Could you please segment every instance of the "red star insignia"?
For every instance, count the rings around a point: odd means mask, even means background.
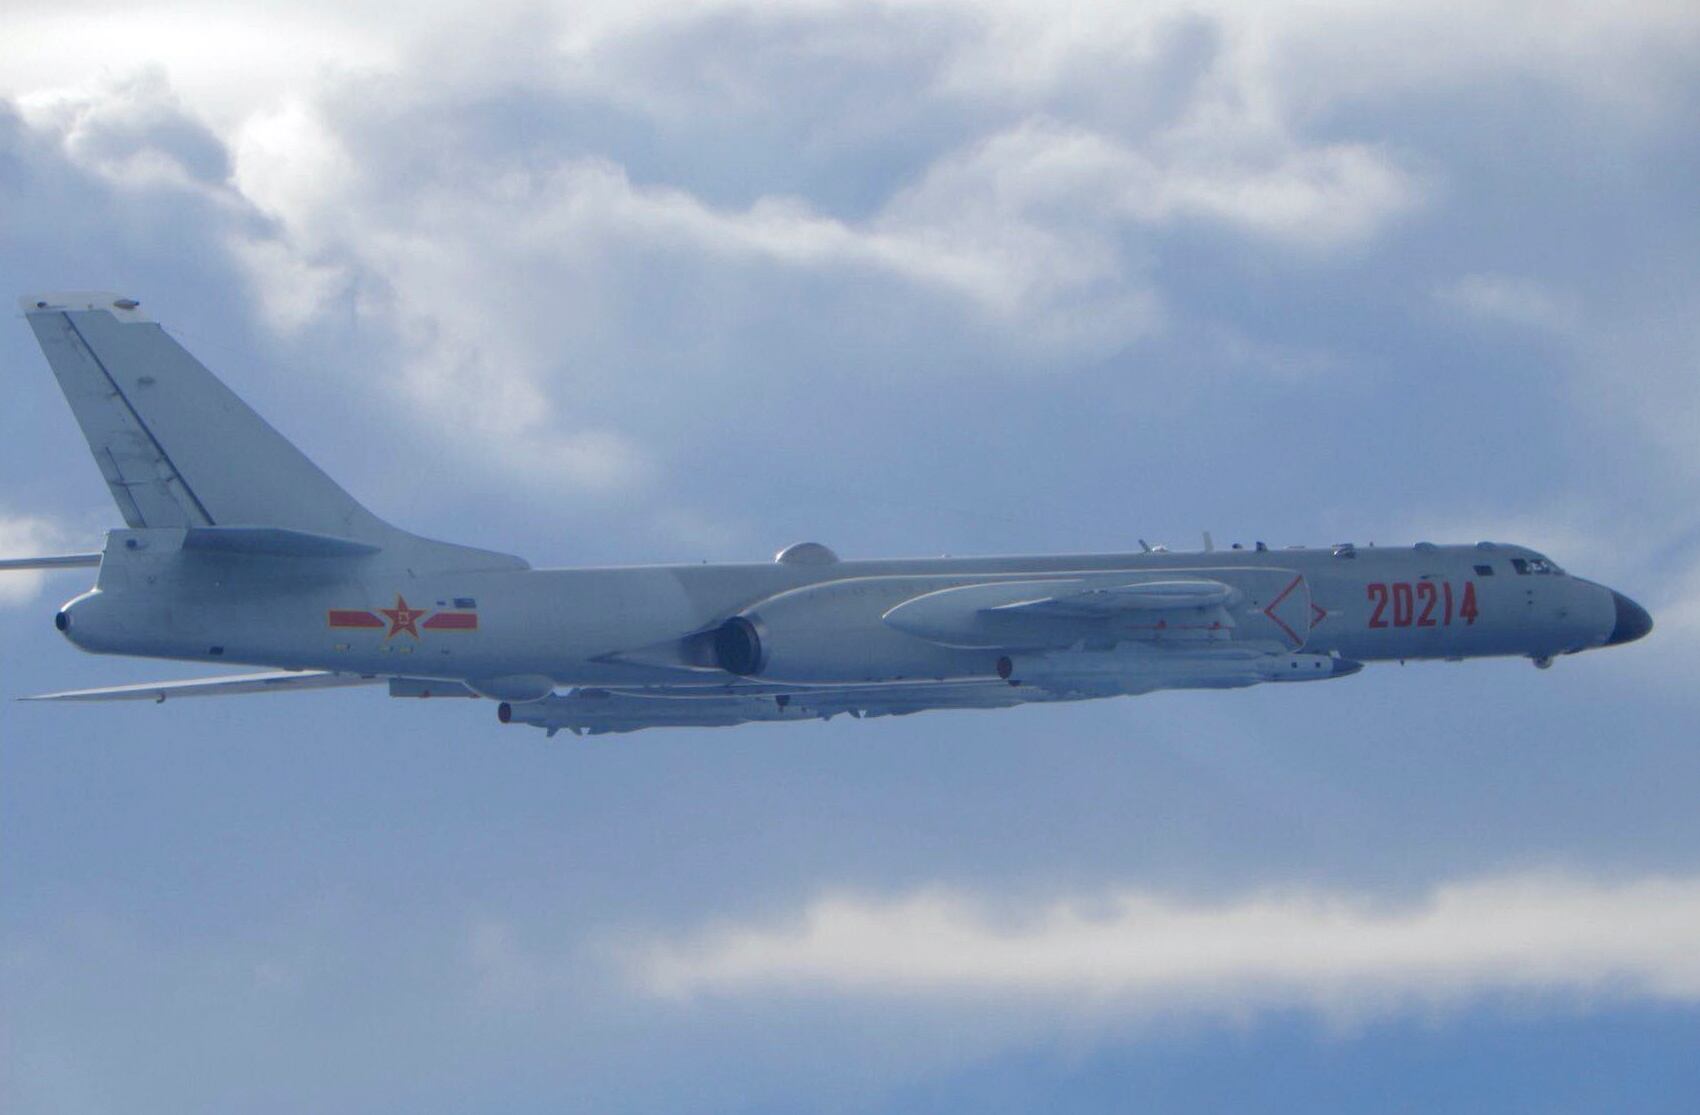
[[[390,609],[378,609],[380,613],[388,618],[390,627],[385,639],[392,638],[401,633],[405,632],[416,639],[420,637],[417,625],[418,620],[427,614],[428,610],[410,608],[403,597],[398,592],[395,607]]]

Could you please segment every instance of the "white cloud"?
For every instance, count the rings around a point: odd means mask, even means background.
[[[1281,141],[1237,147],[1215,140],[1197,144],[1184,135],[1162,136],[1141,150],[1102,132],[1046,118],[1034,118],[937,160],[914,186],[895,196],[880,217],[877,227],[898,230],[918,248],[980,256],[978,289],[986,301],[1023,319],[1042,318],[1088,298],[1101,320],[1104,303],[1125,298],[1114,330],[1122,342],[1136,338],[1150,324],[1153,295],[1140,255],[1129,251],[1122,237],[1185,220],[1204,220],[1287,246],[1322,252],[1370,239],[1392,218],[1419,204],[1422,187],[1384,154],[1365,146],[1344,144],[1304,149]]]
[[[1423,187],[1383,152],[1362,144],[1333,144],[1287,151],[1267,164],[1216,167],[1180,165],[1159,188],[1155,199],[1159,211],[1201,215],[1300,247],[1326,249],[1372,239],[1390,219],[1418,205]]]
[[[970,9],[944,4],[909,12],[814,4],[767,6],[722,4],[683,14],[665,7],[495,10],[486,35],[458,26],[453,6],[427,5],[384,44],[350,52],[329,49],[364,18],[328,4],[260,24],[309,61],[287,75],[253,74],[234,117],[219,84],[200,85],[200,59],[167,49],[169,18],[132,37],[142,56],[181,75],[191,111],[217,121],[230,141],[241,198],[281,220],[282,237],[233,242],[280,325],[296,328],[364,274],[418,312],[448,314],[434,269],[460,276],[502,270],[534,285],[552,278],[534,252],[543,242],[586,253],[585,268],[630,260],[657,244],[721,268],[775,268],[837,274],[845,284],[882,283],[900,300],[908,287],[967,305],[1005,340],[1049,358],[1105,354],[1151,333],[1161,316],[1141,247],[1125,233],[1177,220],[1210,220],[1272,243],[1322,251],[1367,240],[1420,200],[1422,190],[1391,155],[1365,143],[1308,143],[1227,77],[1170,107],[1155,135],[1121,134],[1112,120],[1049,124],[1029,66],[977,67],[966,58],[1030,53],[1026,35],[1059,22],[1038,8]],[[407,111],[440,104],[446,112],[493,89],[491,72],[523,83],[532,97],[621,104],[666,120],[679,58],[704,65],[684,90],[692,118],[791,127],[799,86],[820,70],[873,76],[887,45],[914,42],[919,95],[950,104],[961,92],[956,67],[1014,74],[1017,118],[987,140],[945,146],[864,220],[843,220],[794,195],[767,191],[741,207],[711,204],[681,185],[632,183],[624,166],[605,155],[562,152],[543,165],[503,166],[416,135],[434,156],[407,171],[408,198],[384,188],[408,137],[381,135],[375,148],[346,133],[363,116],[431,126]],[[1104,7],[1084,9],[1046,34],[1043,70],[1071,74],[1076,51],[1101,58],[1096,79],[1113,85],[1166,62],[1173,11],[1133,20]],[[509,376],[536,381],[547,343],[479,325],[477,346]],[[808,87],[814,128],[857,135],[867,97],[819,93]],[[22,56],[38,60],[85,39],[72,24],[45,18],[32,24]],[[760,47],[751,65],[731,72],[707,64],[725,33]],[[112,9],[101,26],[130,26],[135,9]],[[467,68],[449,58],[473,55],[488,64]]]
[[[252,281],[264,319],[285,334],[349,319],[395,338],[405,395],[439,422],[453,419],[492,465],[582,492],[631,491],[659,472],[668,447],[643,443],[614,415],[652,405],[634,398],[582,419],[562,401],[590,394],[608,400],[642,347],[680,381],[728,336],[743,351],[768,339],[760,320],[782,298],[807,285],[812,342],[884,340],[913,367],[1058,370],[1112,358],[1171,329],[1195,331],[1191,347],[1227,331],[1215,306],[1171,308],[1161,245],[1200,224],[1243,239],[1248,254],[1330,259],[1369,248],[1445,193],[1445,167],[1383,140],[1371,120],[1350,124],[1358,105],[1429,81],[1480,82],[1511,65],[1622,107],[1611,88],[1663,70],[1636,63],[1693,42],[1695,20],[1676,4],[1607,13],[1572,4],[1525,36],[1504,33],[1528,15],[1519,5],[1447,6],[1441,16],[1390,5],[1335,5],[1324,14],[1234,2],[1054,7],[1026,2],[883,7],[725,2],[682,9],[668,4],[488,5],[473,22],[457,4],[362,8],[318,2],[233,23],[213,6],[107,5],[86,31],[84,14],[35,13],[0,50],[7,85],[74,160],[126,185],[166,183],[207,193],[236,214],[221,239]],[[1551,326],[1566,305],[1535,279],[1477,273],[1436,295],[1472,315]],[[260,39],[294,62],[244,73],[230,62]],[[830,176],[880,166],[878,181],[845,203]],[[1257,360],[1237,361],[1234,376],[1290,376]],[[115,85],[98,76],[141,66],[148,77]],[[880,350],[857,371],[871,377],[893,362]]]
[[[290,225],[297,238],[313,237],[300,245],[308,251],[323,249],[326,234],[344,234],[349,227],[340,220],[333,223],[329,219],[351,217],[342,204],[357,184],[360,166],[311,106],[296,98],[248,117],[232,141],[235,185],[253,205]]]
[[[79,94],[86,88],[142,66],[160,67],[200,112],[224,126],[233,126],[248,114],[334,71],[392,63],[398,29],[418,27],[419,7],[409,5],[402,20],[369,5],[295,2],[289,5],[236,8],[214,2],[150,3],[97,2],[69,8],[50,6],[13,7],[7,11],[7,34],[0,42],[0,92],[10,96]]]
[[[1240,1014],[1248,1010],[1306,1008],[1336,1019],[1461,1005],[1485,996],[1528,994],[1700,1001],[1700,878],[1599,883],[1558,875],[1535,874],[1446,883],[1412,904],[1347,893],[1272,891],[1221,904],[1186,902],[1128,888],[1053,902],[1035,913],[1012,916],[993,903],[934,889],[895,899],[829,895],[792,916],[709,929],[635,954],[634,976],[649,993],[665,997],[781,993],[910,999],[943,997],[1041,1002],[1066,1010],[1181,1011]]]
[[[1565,330],[1576,315],[1564,299],[1536,280],[1499,274],[1480,273],[1462,276],[1436,288],[1434,295],[1437,302],[1476,318],[1547,330]]]

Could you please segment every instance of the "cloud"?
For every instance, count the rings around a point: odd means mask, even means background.
[[[1391,219],[1419,205],[1424,187],[1383,151],[1365,144],[1332,144],[1283,152],[1264,163],[1221,167],[1181,165],[1156,193],[1157,211],[1202,215],[1297,247],[1325,250],[1373,239]]]
[[[307,82],[351,68],[385,64],[393,60],[392,43],[399,30],[420,27],[422,5],[409,5],[405,21],[377,7],[304,1],[282,8],[237,11],[221,4],[195,0],[178,3],[117,3],[95,0],[72,11],[48,6],[8,11],[8,34],[0,53],[0,92],[10,94],[80,95],[81,88],[143,65],[162,69],[197,108],[226,126]]]
[[[272,37],[297,49],[302,64],[243,76],[182,46],[165,18],[134,38],[139,75],[101,83],[115,29],[147,23],[133,6],[114,6],[90,42],[70,16],[32,16],[9,79],[40,139],[122,191],[146,184],[195,194],[218,226],[211,245],[247,282],[255,313],[285,341],[324,354],[371,353],[387,409],[454,430],[458,465],[487,470],[489,487],[596,497],[647,495],[718,450],[720,430],[696,417],[729,399],[753,401],[733,421],[803,397],[833,411],[859,388],[903,378],[1085,377],[1113,362],[1128,383],[1193,397],[1304,379],[1306,369],[1362,368],[1394,346],[1343,342],[1351,318],[1366,336],[1393,324],[1377,316],[1418,288],[1470,317],[1549,329],[1570,313],[1572,284],[1520,259],[1460,261],[1461,279],[1410,276],[1402,236],[1454,218],[1473,128],[1434,134],[1421,119],[1455,110],[1443,97],[1495,88],[1512,71],[1587,101],[1603,120],[1633,117],[1684,71],[1663,63],[1693,42],[1696,21],[1677,4],[1602,14],[1574,5],[1527,37],[1503,34],[1526,15],[1517,5],[1452,6],[1433,16],[1390,5],[1335,6],[1326,19],[1230,1],[1143,7],[1088,3],[1061,20],[1045,4],[938,2],[917,7],[729,2],[699,6],[494,4],[471,26],[448,4],[421,4],[398,29],[383,17],[318,3],[241,26],[197,9],[220,35]],[[1688,443],[1668,401],[1694,402],[1675,373],[1656,391],[1607,400],[1648,425],[1680,455]],[[1380,291],[1361,271],[1379,265],[1406,288]]]
[[[156,236],[173,255],[193,241],[208,257],[198,266],[245,275],[257,294],[258,316],[286,339],[354,319],[409,412],[426,414],[435,429],[455,430],[454,445],[498,477],[521,476],[553,492],[598,495],[643,485],[652,470],[646,453],[620,430],[561,424],[535,378],[540,352],[507,344],[513,333],[491,328],[505,307],[456,296],[463,280],[435,269],[434,263],[502,276],[510,269],[468,240],[453,245],[466,253],[458,259],[422,229],[405,229],[362,218],[361,205],[384,207],[362,192],[362,180],[341,139],[302,103],[287,103],[248,119],[229,147],[183,104],[161,70],[147,69],[132,77],[26,99],[17,118],[17,149],[28,157],[26,183],[43,195],[50,175],[68,180],[95,201],[99,217],[118,226],[115,232],[82,212],[77,227],[102,244],[104,265],[129,240]],[[455,203],[438,190],[412,211],[431,221]],[[192,337],[204,320],[173,319],[166,324]],[[472,230],[498,243],[491,227]],[[152,258],[151,271],[167,266]]]
[[[1089,1012],[1178,1010],[1220,1014],[1299,1008],[1346,1020],[1413,1009],[1458,1006],[1489,996],[1520,993],[1700,1002],[1700,879],[1681,878],[1599,883],[1558,875],[1534,874],[1446,883],[1410,905],[1347,893],[1278,891],[1209,906],[1126,888],[1049,903],[1036,913],[1011,917],[992,902],[932,889],[897,899],[825,896],[791,917],[713,928],[636,954],[634,976],[650,994],[672,998],[780,993],[892,999],[952,998],[1043,1003]]]
[[[1416,92],[1534,81],[1545,89],[1636,118],[1670,116],[1675,106],[1668,94],[1684,77],[1700,39],[1700,14],[1681,0],[1644,0],[1635,4],[1606,7],[1573,0],[1542,6],[1511,0],[1483,4],[1454,0],[1416,6],[1394,2],[1354,3],[1344,0],[1300,9],[1227,0],[1215,6],[1238,31],[1250,57],[1246,69],[1266,74],[1294,109],[1311,110],[1328,101],[1381,102],[1406,97]]]
[[[1574,314],[1564,304],[1563,300],[1540,283],[1526,278],[1493,274],[1470,274],[1438,286],[1433,294],[1438,303],[1479,319],[1548,330],[1561,330],[1570,323]]]
[[[1098,316],[1109,301],[1124,299],[1116,339],[1125,343],[1148,331],[1154,291],[1137,247],[1140,233],[1187,221],[1204,221],[1284,246],[1323,253],[1373,238],[1387,222],[1419,204],[1423,189],[1384,152],[1354,143],[1308,147],[1263,137],[1243,145],[1177,132],[1136,148],[1106,132],[1038,116],[936,160],[916,184],[895,196],[878,218],[878,227],[901,230],[916,247],[979,253],[982,297],[1025,325],[1087,300],[1085,315]]]
[[[38,130],[57,133],[68,158],[117,182],[143,186],[156,181],[168,184],[218,186],[230,174],[224,145],[211,130],[184,111],[162,67],[149,66],[122,80],[104,82],[96,87],[71,92],[38,94],[19,101],[25,119]]]

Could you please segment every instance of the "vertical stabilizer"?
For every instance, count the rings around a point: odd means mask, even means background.
[[[130,300],[115,295],[88,293],[24,298],[24,310],[127,524],[133,528],[262,525],[379,542],[387,528],[224,385]]]
[[[447,563],[459,552],[468,560],[523,565],[518,559],[413,538],[371,513],[248,406],[128,298],[106,293],[28,295],[20,302],[126,523],[133,528],[218,528],[218,537],[234,537],[229,528],[264,528],[360,543],[373,549],[417,544],[438,551]]]

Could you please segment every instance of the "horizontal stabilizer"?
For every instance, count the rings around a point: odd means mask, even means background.
[[[0,559],[0,571],[27,570],[46,570],[64,568],[89,568],[98,567],[102,559],[102,555],[98,553],[89,553],[26,558]]]
[[[350,539],[311,532],[268,527],[198,527],[187,530],[183,549],[287,557],[342,557],[366,555],[379,552],[379,546]]]
[[[81,702],[143,700],[162,702],[168,698],[214,696],[272,692],[291,692],[378,684],[387,680],[381,677],[324,671],[269,671],[248,674],[125,685],[60,692],[20,698],[26,701],[72,701]]]

